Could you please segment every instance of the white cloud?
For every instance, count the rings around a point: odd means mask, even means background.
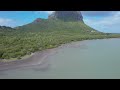
[[[14,20],[12,19],[4,18],[0,18],[0,25],[3,26],[11,26],[14,22]]]
[[[87,24],[98,30],[100,30],[104,32],[120,32],[120,28],[119,30],[120,26],[120,11],[116,11],[113,15],[105,17],[99,19],[89,18],[90,19],[87,18],[84,20],[86,24]]]
[[[55,11],[46,11],[46,13],[50,14],[54,12]]]
[[[111,11],[81,11],[83,15],[88,16],[110,16],[116,13],[117,12]]]
[[[46,12],[44,13],[50,14],[54,12],[55,11],[33,11],[36,13],[41,13]]]

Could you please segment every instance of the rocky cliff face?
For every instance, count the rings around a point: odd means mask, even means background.
[[[49,19],[59,19],[65,21],[82,21],[83,23],[83,17],[80,11],[56,11],[52,13],[49,17]]]

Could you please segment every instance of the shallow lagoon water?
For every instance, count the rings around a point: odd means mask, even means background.
[[[77,42],[74,42],[70,44],[63,45],[59,47],[55,54],[52,55],[45,59],[42,65],[38,65],[34,66],[24,67],[8,70],[0,71],[0,78],[3,79],[115,79],[119,78],[120,80],[120,39],[103,39],[99,40],[89,40]]]

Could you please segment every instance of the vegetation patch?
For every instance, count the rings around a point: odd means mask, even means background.
[[[8,60],[12,58],[13,59],[14,57],[16,61],[16,59],[22,59],[20,58],[26,55],[29,55],[34,52],[43,50],[47,49],[54,48],[61,45],[62,44],[68,43],[73,41],[77,41],[95,39],[113,38],[119,38],[120,36],[120,34],[104,33],[97,31],[92,28],[81,22],[67,22],[56,20],[41,20],[41,22],[36,23],[32,23],[19,27],[17,27],[13,29],[8,27],[6,28],[0,28],[0,59]]]

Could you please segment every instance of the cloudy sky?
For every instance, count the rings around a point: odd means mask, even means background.
[[[120,11],[82,11],[83,19],[84,17],[84,22],[88,25],[96,29],[97,30],[104,32],[119,33],[120,33]],[[0,11],[0,25],[2,26],[6,25],[4,26],[9,26],[14,27],[23,25],[31,22],[37,18],[47,18],[49,14],[50,14],[54,11]]]

